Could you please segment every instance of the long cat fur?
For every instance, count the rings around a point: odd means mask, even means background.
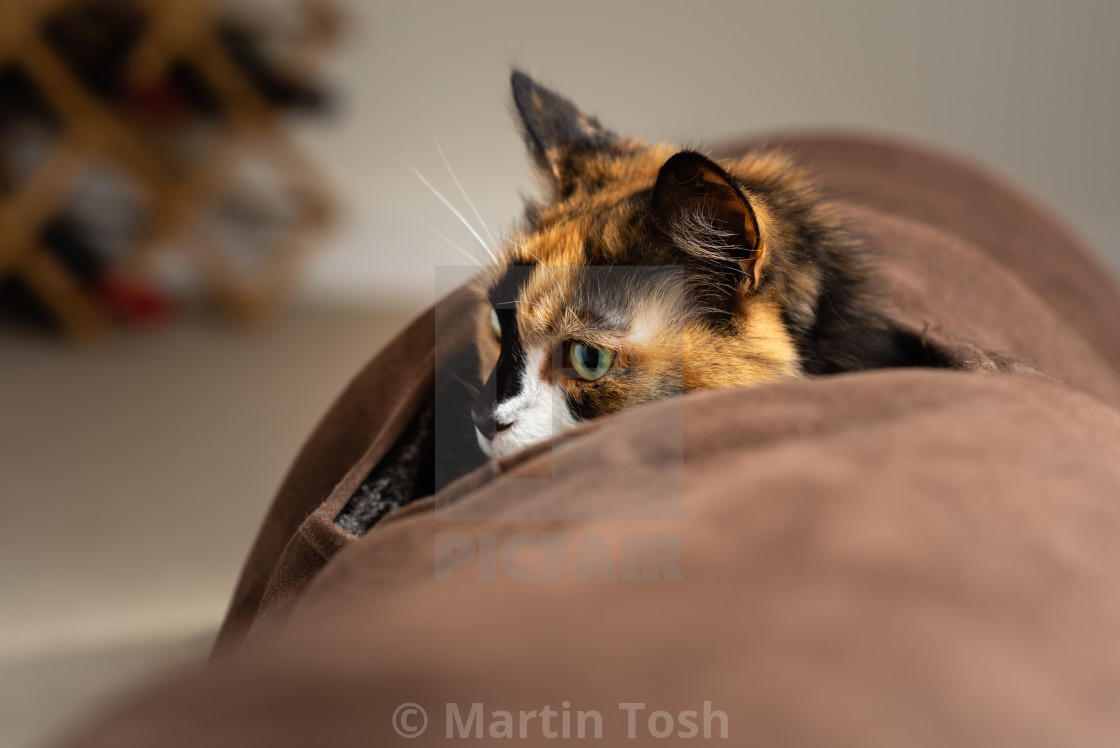
[[[701,389],[732,387],[886,366],[937,365],[936,355],[882,314],[874,285],[871,260],[860,239],[847,230],[805,172],[780,151],[757,151],[731,162],[717,162],[698,151],[616,135],[561,97],[516,70],[512,77],[513,96],[526,143],[546,189],[543,199],[527,202],[524,219],[504,246],[500,262],[483,277],[478,346],[484,384],[472,408],[479,444],[488,455],[502,456],[582,421],[670,395]],[[607,374],[592,382],[573,374],[572,345],[612,352],[615,360]],[[491,328],[491,310],[496,311],[500,333]]]

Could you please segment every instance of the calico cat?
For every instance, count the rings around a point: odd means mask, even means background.
[[[470,411],[479,445],[489,457],[503,456],[588,419],[687,391],[744,386],[875,367],[937,364],[917,338],[898,329],[877,310],[865,248],[834,217],[826,200],[787,156],[771,151],[751,153],[736,162],[721,164],[697,151],[617,136],[563,98],[516,70],[512,76],[513,96],[528,149],[547,188],[544,202],[528,202],[522,224],[508,241],[498,264],[483,275],[480,291],[485,299],[477,344],[485,382]]]

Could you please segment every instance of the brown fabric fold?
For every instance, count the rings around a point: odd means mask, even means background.
[[[539,454],[447,501],[438,516],[427,506],[394,516],[342,550],[306,590],[287,621],[201,673],[171,682],[87,733],[78,746],[394,745],[393,712],[405,701],[429,710],[429,744],[447,735],[446,703],[519,713],[567,703],[603,715],[603,739],[622,741],[629,727],[617,704],[639,702],[674,714],[709,702],[727,715],[734,744],[797,746],[1092,746],[1120,737],[1120,608],[1114,571],[1120,567],[1119,413],[1087,395],[1042,376],[896,371],[838,376],[824,381],[704,394],[627,411],[549,454]],[[560,536],[572,550],[598,541],[620,560],[626,536],[678,538],[682,581],[607,581],[594,577],[541,579],[548,554],[535,544],[522,552],[518,563],[537,571],[525,582],[502,572],[489,577],[482,559],[441,574],[432,549],[447,532],[501,546],[520,534]],[[641,514],[660,502],[679,503],[684,512],[678,521],[523,521],[525,500],[543,505],[562,501],[593,516],[603,500]],[[662,455],[684,444],[684,463],[668,466]],[[684,430],[663,428],[684,404]],[[543,746],[551,741],[533,730],[522,743]],[[643,724],[634,745],[657,744]],[[664,478],[683,465],[684,481]]]
[[[1120,306],[1120,293],[1109,265],[1048,206],[967,158],[927,146],[853,134],[820,134],[751,138],[719,150],[731,155],[762,144],[783,148],[814,173],[828,194],[845,203],[865,206],[896,217],[923,223],[967,242],[1024,283],[1051,307],[1055,314],[1084,337],[1115,370],[1120,370],[1120,336],[1105,322]],[[964,283],[968,293],[975,292],[975,283]]]
[[[472,299],[460,293],[442,303],[438,336],[432,312],[413,323],[354,380],[312,435],[277,496],[246,565],[210,667],[157,685],[66,744],[74,746],[263,746],[427,744],[448,739],[450,703],[464,716],[479,702],[485,739],[498,711],[537,711],[521,744],[550,744],[538,713],[544,708],[600,713],[603,740],[639,745],[690,744],[690,738],[654,738],[649,713],[718,710],[735,746],[1099,746],[1120,743],[1120,393],[1119,295],[1091,255],[1059,222],[996,177],[925,149],[848,137],[784,139],[838,196],[843,217],[880,255],[884,304],[895,318],[945,355],[955,370],[886,370],[681,397],[635,408],[498,463],[489,462],[375,524],[360,538],[338,529],[333,520],[431,394],[442,352],[466,345]],[[406,701],[428,710],[428,728],[421,740],[405,740],[394,727],[394,713]],[[619,703],[645,703],[633,732]]]

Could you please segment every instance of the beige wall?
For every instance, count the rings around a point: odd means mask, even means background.
[[[1120,187],[1120,57],[1120,3],[1113,1],[980,0],[894,1],[611,2],[584,0],[544,3],[502,1],[444,2],[349,0],[354,28],[338,61],[336,81],[348,100],[342,117],[312,133],[315,148],[349,205],[349,220],[314,267],[305,289],[315,295],[419,304],[432,296],[434,265],[458,263],[458,256],[397,203],[402,203],[466,247],[472,238],[407,169],[406,157],[466,213],[466,205],[443,166],[426,124],[429,120],[456,172],[493,229],[517,214],[519,193],[534,186],[507,103],[509,65],[521,66],[621,132],[698,143],[745,131],[830,125],[916,135],[974,155],[1025,181],[1120,258],[1120,221],[1114,208]]]

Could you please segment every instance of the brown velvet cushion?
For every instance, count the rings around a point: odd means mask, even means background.
[[[1120,422],[1120,343],[1111,331],[1120,311],[1116,290],[1068,230],[1001,183],[961,163],[913,147],[825,137],[786,141],[839,196],[848,222],[881,253],[886,302],[895,317],[952,361],[952,370],[886,370],[670,399],[585,425],[572,437],[481,466],[376,523],[360,538],[341,529],[335,519],[438,390],[437,364],[465,350],[471,300],[457,294],[412,324],[355,379],[314,433],[287,477],[250,555],[210,668],[156,687],[70,743],[83,746],[393,744],[392,714],[401,702],[419,702],[429,713],[428,743],[446,734],[445,703],[495,710],[598,710],[605,738],[625,737],[629,724],[618,703],[646,702],[633,744],[664,744],[648,735],[648,711],[720,710],[736,746],[1107,745],[1120,741]],[[524,744],[548,744],[537,721]]]

